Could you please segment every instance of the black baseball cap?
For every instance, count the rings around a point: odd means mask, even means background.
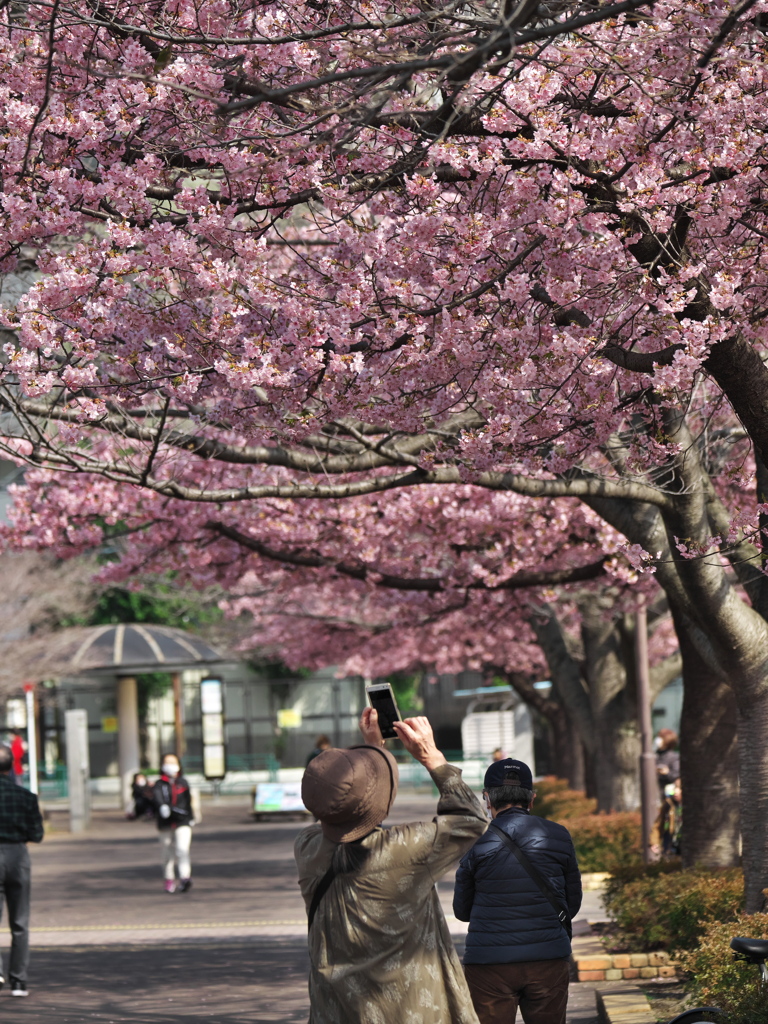
[[[531,769],[524,763],[511,757],[492,763],[487,770],[484,779],[484,789],[506,786],[518,786],[524,789],[533,791],[533,781]]]

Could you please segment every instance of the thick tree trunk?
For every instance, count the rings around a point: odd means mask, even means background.
[[[609,713],[602,716],[596,726],[596,746],[594,754],[594,773],[598,811],[628,811],[637,809],[640,801],[639,776],[640,741],[635,721],[626,719],[625,715],[617,716]]]
[[[592,719],[592,752],[594,777],[599,812],[635,810],[639,804],[639,765],[640,745],[634,689],[618,621],[604,618],[596,602],[591,609],[582,609],[582,631]]]
[[[768,466],[768,372],[760,350],[738,332],[714,345],[703,366],[714,378],[725,393],[748,433],[763,462]]]
[[[739,763],[736,702],[733,692],[726,682],[701,656],[685,624],[675,615],[675,624],[683,660],[684,695],[680,738],[683,811],[682,858],[685,866],[690,867],[698,863],[714,868],[734,866],[739,863],[740,845],[739,787]]]
[[[745,878],[745,910],[751,913],[763,911],[766,905],[766,890],[768,886],[768,702],[764,699],[738,709],[738,722],[740,765],[740,803],[743,841],[743,866]]]
[[[580,791],[586,791],[586,766],[584,745],[575,724],[572,720],[568,722],[570,738],[573,751],[572,758],[572,767],[568,777],[572,789]]]
[[[557,712],[548,714],[548,720],[550,724],[553,743],[552,756],[553,770],[558,777],[567,779],[570,787],[576,790],[585,790],[584,754],[580,737],[572,721],[567,715],[561,705]]]
[[[563,631],[552,610],[546,621],[533,620],[532,625],[547,658],[554,687],[574,728],[578,730],[589,772],[588,791],[598,799],[598,810],[635,810],[639,803],[639,742],[631,665],[618,621],[611,613],[612,601],[607,597],[604,610],[599,599],[591,598],[581,609],[584,664],[579,663],[569,650]],[[587,768],[585,764],[578,782],[587,782]]]
[[[597,787],[595,779],[594,758],[591,751],[584,747],[585,773],[585,795],[591,799],[597,799]]]
[[[763,889],[768,887],[768,674],[768,617],[759,593],[752,593],[748,604],[717,558],[684,558],[677,550],[677,538],[696,541],[708,547],[727,513],[720,511],[713,486],[698,456],[697,444],[686,430],[681,414],[676,419],[670,410],[664,415],[668,438],[679,445],[679,454],[672,459],[673,474],[666,483],[667,497],[674,496],[662,511],[637,503],[620,503],[591,498],[587,503],[632,542],[658,554],[656,578],[673,606],[697,627],[690,634],[703,661],[728,680],[734,692],[738,708],[740,807],[747,909],[755,910],[763,906]],[[759,426],[765,437],[752,436],[764,462],[768,462],[765,405],[760,404],[767,392],[768,371],[758,360],[741,364],[747,369],[746,379],[757,370],[757,385],[737,409],[744,424]],[[690,810],[698,836],[704,833],[701,816],[708,816],[711,832],[717,833],[719,811],[708,798],[706,813],[703,806],[696,810],[696,789],[707,778],[706,786],[715,785],[721,766],[713,756],[698,779],[686,771]],[[707,367],[731,398],[738,381],[726,379],[738,362],[739,343],[720,346]],[[751,563],[740,554],[732,566],[743,585],[754,591],[744,571]],[[699,854],[695,848],[690,852],[694,860]],[[760,565],[760,554],[752,552]],[[700,755],[704,762],[706,746]]]

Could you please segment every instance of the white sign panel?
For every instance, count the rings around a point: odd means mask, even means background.
[[[259,783],[256,787],[254,809],[255,813],[305,812],[306,809],[301,798],[301,783]]]

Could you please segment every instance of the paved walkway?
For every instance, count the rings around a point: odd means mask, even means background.
[[[224,1024],[258,1021],[291,1024],[308,1020],[306,918],[295,879],[291,845],[303,823],[292,821],[252,822],[246,800],[228,799],[204,804],[205,819],[195,830],[192,848],[194,886],[189,893],[170,896],[163,892],[158,839],[152,823],[124,822],[117,812],[99,812],[88,835],[72,837],[66,830],[66,815],[53,811],[52,828],[41,847],[33,847],[33,946],[29,1000],[13,1000],[14,1015],[33,1024],[83,1024],[87,1022],[174,1024],[204,1018]],[[569,1024],[596,1024],[593,993],[584,986],[572,986]],[[393,820],[406,820],[433,814],[432,798],[400,799]],[[451,879],[438,886],[458,946],[466,927],[450,917]],[[9,935],[1,928],[0,947],[7,948]],[[6,988],[0,995],[3,1001],[10,999]]]

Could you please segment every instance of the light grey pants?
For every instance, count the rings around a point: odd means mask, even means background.
[[[175,876],[175,866],[178,870],[179,879],[189,879],[191,875],[190,849],[192,834],[192,828],[187,825],[181,825],[173,829],[161,830],[159,834],[164,856],[164,876],[167,881],[174,880]]]
[[[7,905],[9,923],[12,936],[12,942],[10,954],[10,978],[26,981],[29,958],[29,932],[31,875],[29,854],[25,843],[0,843],[0,913],[1,915],[3,899]],[[2,973],[2,962],[0,958],[0,973]]]

